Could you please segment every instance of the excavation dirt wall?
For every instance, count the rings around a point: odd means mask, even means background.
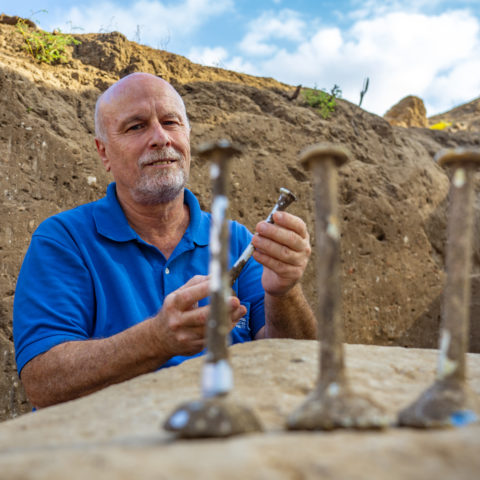
[[[230,186],[230,217],[252,227],[267,215],[283,186],[296,193],[298,201],[289,209],[306,220],[315,247],[311,177],[298,163],[298,154],[305,146],[320,142],[334,142],[349,148],[353,159],[340,170],[342,313],[347,343],[420,348],[437,348],[443,286],[449,177],[432,159],[439,150],[458,146],[480,146],[478,131],[436,131],[425,128],[393,127],[385,120],[341,99],[330,118],[324,119],[300,97],[289,100],[295,89],[271,79],[263,79],[196,65],[182,57],[129,42],[119,33],[77,36],[82,43],[70,50],[68,63],[49,66],[37,63],[22,48],[22,38],[13,25],[0,25],[0,215],[0,353],[0,419],[10,418],[31,410],[15,372],[12,338],[12,308],[18,272],[33,231],[43,219],[57,212],[102,197],[111,178],[103,170],[95,150],[93,112],[96,97],[121,76],[134,71],[148,71],[173,82],[185,100],[192,127],[192,145],[225,137],[241,147],[244,153],[233,162]],[[480,353],[480,205],[477,200],[472,288],[470,350]],[[194,155],[189,187],[208,211],[212,194],[207,169]],[[302,284],[309,300],[315,306],[317,289],[313,256]]]

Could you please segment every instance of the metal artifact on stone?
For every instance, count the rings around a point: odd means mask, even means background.
[[[426,390],[419,397],[415,402],[400,412],[398,416],[398,425],[422,428],[431,428],[463,426],[478,420],[479,405],[475,395],[466,384],[466,354],[468,350],[469,314],[470,303],[473,229],[474,217],[474,173],[480,166],[480,149],[458,148],[439,152],[436,157],[438,164],[447,168],[452,166],[453,172],[449,195],[449,211],[447,231],[446,270],[447,275],[443,298],[437,377],[436,381]]]
[[[239,149],[233,146],[226,139],[216,142],[202,145],[198,150],[199,157],[211,162],[211,176],[213,183],[213,194],[210,239],[211,256],[209,269],[211,306],[209,318],[207,322],[207,351],[201,379],[203,399],[181,404],[164,423],[164,428],[175,433],[181,438],[198,438],[227,437],[238,434],[261,431],[262,426],[252,411],[245,406],[232,401],[228,396],[233,387],[233,372],[228,357],[228,339],[231,326],[228,308],[228,297],[231,295],[228,266],[229,233],[226,215],[228,204],[227,191],[228,161],[235,154],[240,153]]]
[[[287,419],[287,428],[293,430],[329,430],[341,428],[374,429],[386,427],[388,423],[384,410],[367,396],[354,393],[351,389],[346,377],[343,348],[343,326],[340,315],[340,234],[337,199],[337,168],[348,161],[349,153],[342,147],[330,144],[318,144],[308,148],[301,153],[301,162],[306,169],[313,171],[313,187],[315,203],[315,223],[317,256],[316,275],[318,308],[317,315],[319,339],[321,343],[319,373],[316,387],[303,404],[294,411]]]

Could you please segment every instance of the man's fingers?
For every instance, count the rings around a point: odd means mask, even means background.
[[[232,297],[230,301],[230,317],[233,323],[237,323],[239,319],[243,317],[247,312],[247,310],[245,306],[240,304],[240,302],[237,297]]]
[[[186,288],[200,284],[204,282],[209,282],[209,276],[201,275],[195,275],[182,286],[177,290],[182,290]]]
[[[199,301],[209,295],[209,285],[208,281],[203,281],[196,284],[187,286],[187,284],[168,295],[165,300],[165,304],[172,304],[177,309],[181,311],[185,311],[190,309]]]
[[[172,322],[172,328],[205,328],[207,321],[209,313],[210,308],[207,304],[207,306],[200,307],[193,310],[189,310],[184,312]]]
[[[292,250],[299,252],[302,252],[309,247],[309,238],[308,231],[301,229],[302,233],[283,226],[282,225],[272,224],[263,221],[256,225],[256,231],[258,234],[253,237],[252,242],[255,247],[260,247],[258,242],[260,237],[267,238],[277,243],[285,246]],[[296,222],[293,222],[297,227]]]
[[[299,217],[291,214],[287,212],[282,211],[280,212],[275,212],[273,216],[274,224],[285,228],[293,231],[303,238],[308,238],[308,230],[306,225],[304,221]]]
[[[268,223],[268,222],[263,221],[257,224],[256,231],[259,234],[253,236],[252,241],[255,247],[259,237],[267,238],[298,251],[302,249],[303,238],[298,234],[295,231],[289,230],[278,225]]]
[[[209,295],[209,283],[206,277],[192,279],[189,285],[186,285],[167,296],[161,311],[171,334],[171,337],[179,347],[179,351],[187,352],[196,351],[204,347],[206,332],[209,316],[211,309],[210,305],[198,307],[198,301]],[[246,314],[247,309],[242,305],[237,297],[233,296],[228,299],[228,305],[230,328],[234,327],[240,318]]]
[[[192,355],[197,353],[204,349],[205,345],[205,338],[203,335],[196,333],[192,330],[185,330],[180,332],[178,336],[178,341],[182,346],[181,353],[178,354],[187,355]]]
[[[253,242],[252,242],[255,247],[256,251],[264,254],[290,265],[297,266],[302,266],[305,262],[305,247],[300,251],[294,250],[282,244],[262,236],[257,236]]]
[[[296,280],[300,277],[303,272],[303,265],[301,264],[295,265],[289,264],[270,255],[257,250],[253,253],[253,257],[266,268],[273,271],[278,275],[283,278],[290,278]]]

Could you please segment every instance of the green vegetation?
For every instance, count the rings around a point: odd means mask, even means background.
[[[313,89],[306,88],[302,90],[302,94],[308,104],[312,107],[318,109],[321,116],[325,119],[329,118],[335,109],[336,105],[336,99],[341,97],[341,90],[338,85],[334,85],[329,93],[323,90]]]
[[[22,34],[25,43],[24,48],[31,56],[41,62],[51,64],[60,62],[63,63],[67,61],[65,54],[67,45],[77,45],[81,43],[70,35],[62,34],[59,30],[51,33],[38,29],[33,29],[21,18],[16,25],[16,29]]]

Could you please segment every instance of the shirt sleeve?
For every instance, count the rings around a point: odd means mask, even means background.
[[[19,374],[26,363],[36,356],[63,342],[89,339],[94,317],[94,293],[91,277],[74,242],[62,226],[56,220],[46,220],[34,234],[20,271],[15,292],[13,320],[13,332],[17,367]]]

